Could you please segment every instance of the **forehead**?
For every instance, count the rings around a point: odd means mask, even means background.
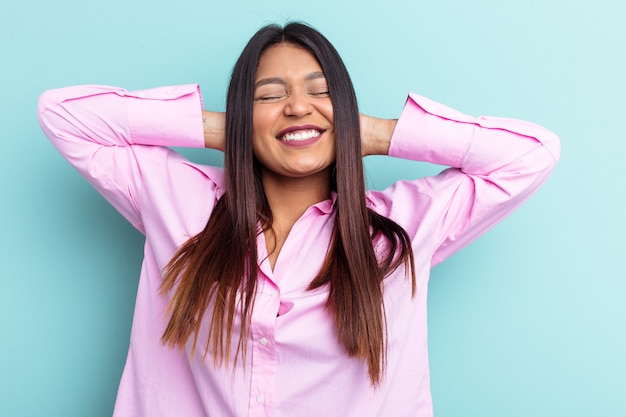
[[[321,66],[315,57],[307,50],[299,46],[283,43],[268,48],[261,56],[257,68],[256,76],[257,80],[268,77],[295,78],[304,77],[313,72],[322,72]]]

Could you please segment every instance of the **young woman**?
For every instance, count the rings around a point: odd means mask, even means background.
[[[359,115],[352,84],[338,53],[322,35],[305,25],[293,23],[283,27],[267,26],[255,34],[234,66],[225,114],[202,110],[199,86],[189,85],[131,92],[115,87],[83,86],[48,91],[40,97],[39,116],[42,128],[55,146],[147,239],[127,363],[121,381],[115,411],[117,416],[382,416],[432,416],[426,336],[426,293],[430,268],[464,246],[523,203],[547,178],[559,155],[559,141],[550,131],[526,122],[488,117],[472,118],[412,93],[398,121]],[[381,192],[365,191],[361,157],[375,153],[451,166],[435,177],[399,182]],[[225,151],[224,169],[191,163],[167,146],[208,147]]]

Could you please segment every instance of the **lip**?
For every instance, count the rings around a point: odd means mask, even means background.
[[[279,142],[285,146],[296,148],[301,148],[310,146],[317,142],[321,139],[323,135],[326,130],[318,126],[311,124],[292,126],[286,128],[280,131],[276,137],[279,141]],[[304,130],[315,130],[321,132],[320,135],[304,140],[297,140],[285,141],[278,139],[279,138],[291,132],[301,131]]]
[[[326,129],[324,129],[316,125],[308,124],[304,125],[292,126],[290,126],[284,129],[279,132],[278,133],[276,137],[279,138],[290,132],[305,130],[317,130],[323,133],[324,133]]]
[[[321,139],[323,134],[320,135],[309,139],[297,141],[299,140],[287,141],[280,141],[281,144],[285,146],[296,148],[301,148],[310,146],[317,142]]]

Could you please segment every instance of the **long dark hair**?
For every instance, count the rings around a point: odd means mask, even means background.
[[[247,44],[233,69],[227,97],[225,159],[225,194],[217,203],[204,230],[184,244],[166,267],[162,289],[164,293],[174,291],[170,304],[170,319],[163,336],[164,344],[183,348],[193,333],[192,351],[196,346],[199,329],[207,309],[213,308],[204,354],[211,353],[217,366],[230,359],[237,308],[241,316],[239,338],[235,355],[244,354],[257,280],[257,249],[258,223],[264,231],[272,227],[272,213],[261,182],[260,166],[252,151],[252,118],[254,89],[257,65],[262,54],[273,45],[285,43],[305,48],[318,60],[327,80],[333,106],[336,150],[336,159],[330,186],[338,194],[335,205],[336,217],[331,241],[323,266],[309,288],[329,286],[327,307],[333,318],[338,338],[349,356],[363,359],[367,364],[372,384],[377,385],[382,379],[386,355],[385,338],[386,334],[382,284],[384,277],[403,264],[411,278],[415,293],[415,280],[410,239],[405,231],[393,221],[366,208],[358,108],[355,93],[345,65],[331,43],[317,31],[302,23],[290,23],[285,26],[269,25],[259,30]],[[378,236],[383,236],[387,242],[387,252],[377,258],[371,241]]]

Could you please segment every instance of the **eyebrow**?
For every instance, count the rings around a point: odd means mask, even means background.
[[[255,88],[266,85],[271,84],[287,85],[287,82],[283,79],[279,77],[271,77],[269,78],[265,78],[260,80],[255,83]],[[309,74],[305,77],[305,81],[308,81],[316,79],[325,78],[324,73],[320,71],[316,71]]]

